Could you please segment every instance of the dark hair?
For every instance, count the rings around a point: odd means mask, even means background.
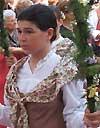
[[[54,13],[56,17],[56,19],[60,20],[62,17],[61,11],[60,10],[57,6],[53,5],[49,5],[49,7]]]
[[[35,4],[37,5],[33,5],[28,8],[23,10],[19,15],[18,17],[18,21],[21,20],[19,21],[25,20],[35,24],[40,30],[45,31],[49,29],[49,28],[53,28],[54,29],[54,33],[52,38],[51,41],[54,41],[56,39],[56,35],[57,23],[56,18],[53,12],[48,6],[40,4]]]

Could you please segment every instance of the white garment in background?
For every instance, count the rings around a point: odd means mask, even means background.
[[[96,30],[98,22],[98,18],[96,10],[92,10],[89,14],[89,16],[88,21],[90,30],[93,37],[96,41],[98,40],[95,39],[100,32],[100,30]]]

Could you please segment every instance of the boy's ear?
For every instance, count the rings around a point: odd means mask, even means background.
[[[52,28],[50,28],[47,30],[49,39],[50,41],[53,36],[54,34],[54,29]]]

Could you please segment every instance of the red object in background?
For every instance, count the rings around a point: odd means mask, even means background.
[[[17,60],[19,60],[27,55],[23,53],[18,54],[16,53],[12,54],[14,55],[14,58],[15,56]]]
[[[4,104],[4,98],[3,100],[4,94],[4,87],[6,79],[7,74],[9,70],[8,66],[6,64],[6,60],[3,54],[0,54],[0,103],[3,104]],[[0,125],[0,128],[7,128],[5,127]]]

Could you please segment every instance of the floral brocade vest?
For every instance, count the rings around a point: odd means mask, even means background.
[[[65,128],[62,112],[63,110],[63,105],[61,93],[61,87],[71,81],[74,77],[77,72],[77,68],[76,67],[72,62],[71,60],[69,61],[67,60],[67,56],[65,57],[63,57],[58,64],[54,67],[53,71],[50,75],[37,85],[35,90],[29,93],[20,93],[19,89],[16,87],[17,79],[17,75],[19,71],[28,58],[29,57],[26,57],[20,60],[14,65],[12,67],[8,75],[6,84],[5,89],[5,95],[9,102],[11,107],[12,114],[10,115],[12,123],[14,127],[15,128],[41,128],[39,127],[48,128]],[[41,116],[42,124],[40,120],[40,125],[38,122]],[[37,114],[36,111],[36,110],[40,110],[38,112]],[[53,120],[53,114],[55,118]],[[53,107],[52,103],[55,104]],[[39,113],[41,114],[37,116],[38,113]],[[59,119],[55,117],[60,117]],[[41,125],[45,125],[43,126],[41,126]],[[51,103],[51,108],[50,106]],[[45,120],[44,122],[42,121]],[[32,113],[33,111],[33,115]],[[49,115],[48,113],[49,111]],[[56,121],[56,125],[55,123]]]

